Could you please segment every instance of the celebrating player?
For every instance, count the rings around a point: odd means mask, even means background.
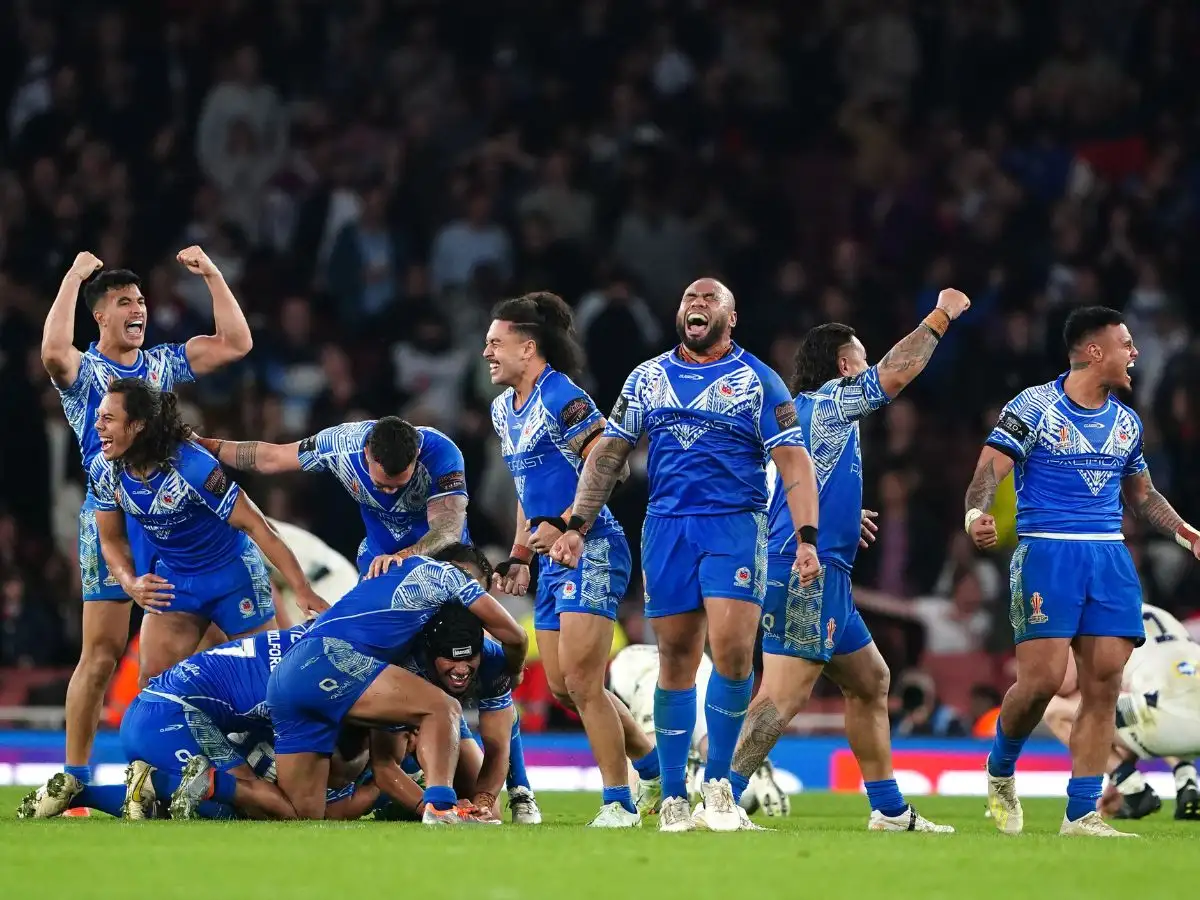
[[[1024,390],[1004,408],[984,447],[966,496],[965,526],[978,548],[997,544],[996,521],[987,513],[1000,480],[1015,469],[1018,544],[1011,561],[1011,620],[1017,645],[1018,677],[1003,700],[987,768],[989,808],[998,829],[1012,835],[1023,830],[1023,811],[1015,790],[1015,764],[1025,742],[1063,682],[1070,652],[1077,658],[1081,699],[1071,738],[1072,773],[1061,835],[1125,836],[1105,822],[1096,809],[1114,731],[1114,713],[1123,671],[1133,646],[1144,641],[1140,581],[1122,537],[1122,494],[1128,508],[1199,556],[1198,535],[1154,487],[1142,453],[1142,424],[1136,413],[1113,394],[1131,389],[1130,370],[1138,354],[1121,313],[1104,307],[1084,307],[1070,313],[1063,332],[1071,370],[1052,382]]]
[[[1123,672],[1122,692],[1117,702],[1116,739],[1108,760],[1110,782],[1102,798],[1101,809],[1121,818],[1138,819],[1161,809],[1161,799],[1137,769],[1137,759],[1162,758],[1173,766],[1176,786],[1175,819],[1200,819],[1200,790],[1193,758],[1200,754],[1200,649],[1183,625],[1166,611],[1145,603],[1141,610],[1147,641],[1132,652]],[[1066,678],[1059,694],[1049,703],[1043,719],[1056,736],[1068,747],[1080,700],[1076,668],[1069,658]]]
[[[201,443],[224,463],[239,470],[267,474],[298,471],[327,471],[334,475],[359,506],[367,532],[356,557],[360,574],[373,576],[409,556],[434,553],[454,543],[467,540],[466,524],[467,492],[462,452],[447,436],[433,428],[415,427],[398,417],[390,416],[377,420],[333,426],[299,442],[283,445],[255,441],[235,442],[202,437]]]
[[[724,832],[753,827],[735,802],[728,777],[733,750],[751,698],[754,647],[766,583],[767,495],[764,464],[769,453],[780,473],[798,539],[795,564],[805,584],[817,576],[817,493],[813,468],[797,424],[794,402],[777,374],[731,341],[736,315],[734,296],[722,283],[706,277],[690,284],[682,298],[675,322],[682,344],[638,366],[627,380],[601,438],[593,446],[580,477],[568,526],[551,551],[551,559],[574,568],[585,554],[585,536],[620,477],[628,457],[643,432],[649,434],[649,504],[642,537],[647,616],[652,619],[661,656],[654,714],[663,793],[659,829],[672,833],[700,827]],[[709,754],[702,804],[693,815],[688,803],[685,771],[697,715],[695,679],[707,635],[715,668],[708,684],[705,711],[709,732]]]
[[[936,308],[874,366],[868,366],[863,345],[849,326],[833,323],[810,329],[798,351],[792,384],[800,424],[814,462],[820,497],[821,536],[817,552],[824,571],[816,581],[804,587],[791,567],[797,536],[785,506],[783,478],[772,475],[767,593],[763,611],[763,684],[749,712],[734,759],[731,779],[738,798],[788,723],[806,705],[817,677],[824,671],[839,685],[846,700],[846,734],[861,769],[871,810],[868,826],[871,830],[953,832],[953,828],[929,822],[905,802],[894,777],[888,733],[888,668],[854,604],[851,589],[851,571],[862,536],[862,466],[858,422],[893,399],[922,372],[951,322],[971,306],[966,294],[950,289],[939,292]]]
[[[631,556],[622,528],[603,504],[587,536],[578,566],[569,568],[544,555],[564,532],[583,463],[604,431],[605,420],[589,396],[572,381],[582,367],[582,352],[575,341],[571,310],[557,295],[541,292],[501,302],[494,310],[484,350],[493,383],[509,386],[491,406],[492,421],[517,488],[517,531],[511,553],[495,586],[511,594],[524,594],[529,586],[531,560],[540,555],[535,611],[537,641],[551,689],[561,701],[579,713],[603,779],[602,806],[591,827],[633,827],[641,821],[629,789],[626,752],[646,785],[639,806],[656,807],[659,766],[654,748],[633,721],[626,707],[604,688],[605,669],[612,643],[617,609],[629,582]]]
[[[504,647],[509,675],[518,675],[523,669],[527,640],[524,630],[479,584],[452,562],[473,562],[481,570],[476,548],[456,543],[437,554],[441,560],[411,555],[374,578],[364,580],[315,622],[272,673],[266,698],[274,728],[278,783],[301,818],[323,819],[330,758],[343,723],[376,726],[410,725],[419,729],[417,745],[426,778],[424,823],[436,825],[480,822],[480,818],[461,813],[452,781],[458,762],[461,709],[458,702],[420,677],[389,661],[405,659],[424,626],[445,603],[457,603],[469,608]]]
[[[101,271],[102,261],[89,252],[79,253],[65,276],[44,324],[40,358],[60,395],[66,418],[77,438],[85,470],[99,451],[99,440],[94,428],[97,409],[110,381],[124,377],[142,377],[155,389],[167,390],[242,359],[252,348],[251,330],[219,270],[198,246],[181,250],[176,259],[191,272],[204,278],[212,296],[215,334],[190,338],[185,344],[159,345],[143,352],[148,314],[138,275],[123,269]],[[105,693],[126,646],[129,631],[130,601],[100,555],[93,496],[90,487],[79,517],[79,558],[84,605],[81,655],[69,684],[66,699],[66,772],[82,784],[90,781],[89,759]],[[99,338],[82,354],[73,346],[76,305],[82,286],[84,299],[99,327]],[[149,571],[150,553],[135,523],[128,523],[131,544],[144,571]]]

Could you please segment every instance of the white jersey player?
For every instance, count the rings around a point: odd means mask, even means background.
[[[1143,619],[1146,635],[1145,643],[1133,651],[1123,671],[1122,686],[1116,709],[1117,738],[1111,759],[1110,789],[1105,794],[1103,806],[1119,818],[1140,818],[1161,808],[1161,801],[1136,768],[1138,759],[1164,759],[1174,764],[1177,795],[1175,817],[1179,819],[1200,819],[1200,792],[1193,760],[1200,752],[1200,646],[1191,640],[1188,630],[1174,616],[1151,604],[1143,604]],[[1060,740],[1068,741],[1078,702],[1072,666],[1061,691],[1046,711],[1045,721]]]
[[[649,735],[654,736],[654,696],[659,674],[659,650],[654,644],[631,644],[621,650],[611,662],[609,668],[609,689],[627,705],[635,721]],[[696,681],[698,715],[692,737],[688,766],[688,790],[691,795],[698,796],[702,782],[703,764],[707,758],[708,730],[704,714],[705,692],[714,665],[706,654],[701,656]],[[756,772],[742,798],[741,805],[751,814],[760,806],[770,816],[789,815],[790,800],[775,782],[773,768],[768,759]]]
[[[270,522],[293,552],[315,591],[332,606],[358,583],[359,578],[357,568],[352,562],[306,530],[294,525],[272,518]],[[304,621],[304,617],[293,601],[287,604],[287,626],[281,621],[281,627],[287,627]],[[276,571],[272,567],[271,572],[272,582],[281,597],[291,601],[291,592],[280,580]]]

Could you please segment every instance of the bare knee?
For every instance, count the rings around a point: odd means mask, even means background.
[[[853,683],[841,686],[841,690],[846,701],[863,705],[886,705],[890,687],[890,670],[880,658],[876,664],[860,673]]]
[[[747,641],[741,640],[727,640],[713,643],[711,647],[714,667],[724,677],[737,682],[749,678],[753,671],[754,640]]]
[[[585,707],[604,698],[604,688],[602,675],[584,668],[572,666],[564,674],[565,687],[569,698],[575,708]]]
[[[107,685],[118,665],[125,648],[109,642],[97,642],[83,648],[75,670],[75,677],[79,677],[92,684]]]

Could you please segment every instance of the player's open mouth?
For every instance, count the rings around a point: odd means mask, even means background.
[[[697,337],[703,336],[707,329],[709,320],[708,317],[700,313],[689,313],[685,320],[685,331],[688,335]]]
[[[448,681],[451,688],[456,691],[462,691],[466,689],[470,681],[470,672],[465,673],[451,672],[448,676]]]
[[[144,332],[144,322],[141,320],[132,320],[126,324],[125,329],[126,334],[132,337],[141,337]]]
[[[100,440],[100,446],[102,451],[105,451],[111,448],[113,442],[111,438],[101,437]]]

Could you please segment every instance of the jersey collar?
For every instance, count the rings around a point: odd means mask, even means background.
[[[679,344],[668,353],[668,358],[671,363],[682,368],[699,369],[720,365],[740,358],[744,351],[735,342],[731,342],[730,351],[719,359],[708,362],[697,363],[685,360],[679,351],[683,344]]]
[[[124,366],[103,354],[98,348],[98,342],[94,341],[89,344],[89,351],[99,358],[102,359],[118,370],[125,372],[134,372],[140,367],[143,361],[143,350],[139,347],[137,359],[131,366]]]

